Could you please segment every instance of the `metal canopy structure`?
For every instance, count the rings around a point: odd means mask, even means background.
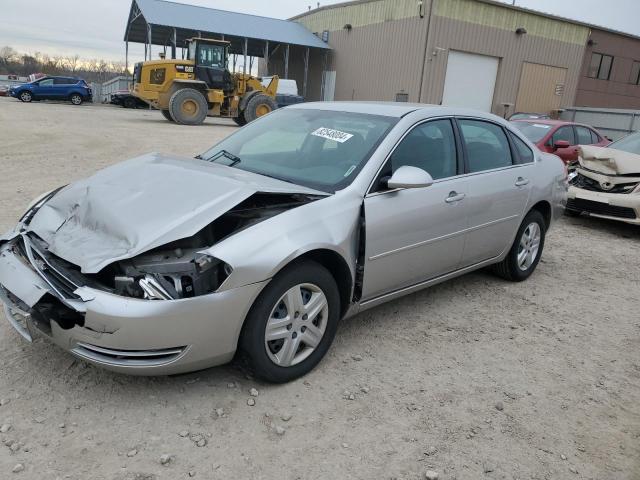
[[[238,54],[244,57],[243,68],[246,72],[247,57],[257,57],[264,58],[268,66],[269,58],[275,54],[282,55],[285,60],[285,78],[288,78],[288,61],[290,45],[306,47],[305,54],[306,66],[310,48],[329,50],[328,44],[323,41],[300,24],[292,21],[257,16],[161,0],[133,0],[124,36],[128,68],[128,43],[140,43],[145,45],[145,59],[152,59],[152,45],[161,46],[168,57],[174,58],[183,57],[187,39],[197,37],[220,39],[230,42],[230,53],[234,56],[234,69]],[[177,49],[182,49],[182,53],[178,56]],[[305,80],[308,73],[305,68]]]

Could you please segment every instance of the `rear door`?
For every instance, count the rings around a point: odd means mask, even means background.
[[[70,93],[71,87],[78,81],[74,81],[68,78],[61,77],[54,79],[54,84],[52,90],[52,95],[57,99],[63,99],[68,97]]]
[[[390,156],[365,200],[366,234],[366,255],[363,288],[363,300],[374,298],[382,294],[419,283],[457,269],[460,262],[464,245],[464,235],[468,224],[467,179],[457,173],[462,172],[458,160],[461,156],[457,144],[452,121],[448,119],[439,119],[418,124],[409,131]],[[381,179],[388,178],[400,167],[406,165],[420,168],[430,173],[434,179],[433,185],[423,188],[388,190]]]
[[[508,247],[522,219],[531,189],[531,177],[534,155],[527,145],[500,125],[489,121],[469,118],[459,118],[458,123],[462,140],[465,150],[466,167],[468,182],[468,201],[469,225],[461,267],[473,265],[497,257]],[[517,147],[524,153],[518,154]]]

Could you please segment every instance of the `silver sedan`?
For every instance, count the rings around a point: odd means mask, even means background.
[[[42,335],[78,357],[113,370],[135,374],[173,374],[222,364],[241,354],[260,378],[283,383],[314,369],[330,347],[340,319],[426,287],[489,265],[506,280],[523,281],[533,273],[542,255],[546,232],[565,207],[567,191],[566,170],[558,157],[542,153],[504,120],[481,112],[422,105],[373,103],[309,103],[282,109],[249,124],[194,159],[152,153],[99,171],[93,176],[46,194],[33,201],[14,229],[0,238],[0,295],[8,320],[26,340]]]

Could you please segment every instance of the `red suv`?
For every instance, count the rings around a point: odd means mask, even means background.
[[[513,120],[511,123],[542,151],[558,155],[566,164],[578,161],[578,145],[584,145],[607,146],[612,142],[591,127],[586,125],[563,121],[542,119],[524,120]]]

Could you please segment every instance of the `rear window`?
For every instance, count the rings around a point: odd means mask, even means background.
[[[549,133],[551,129],[551,125],[533,122],[525,122],[520,121],[516,122],[511,122],[511,125],[521,131],[531,142],[536,143],[540,141]]]
[[[588,145],[592,143],[598,143],[592,141],[591,130],[585,127],[576,126],[577,140],[577,144],[582,145]]]

